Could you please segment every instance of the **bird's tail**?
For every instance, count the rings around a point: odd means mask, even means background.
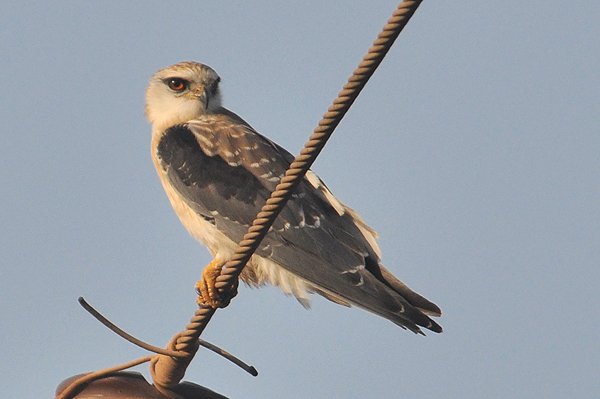
[[[411,290],[408,286],[398,279],[382,265],[379,265],[382,279],[384,280],[383,282],[403,297],[413,306],[422,312],[429,316],[440,317],[442,313],[441,309],[435,304],[430,301],[419,294]]]
[[[412,312],[409,308],[404,313],[400,319],[396,321],[394,316],[401,316],[393,314],[387,316],[390,320],[400,325],[404,325],[406,321],[405,317],[417,325],[438,333],[442,332],[442,327],[427,316],[439,317],[442,313],[440,308],[435,304],[409,288],[408,286],[398,279],[381,264],[377,262],[377,265],[372,265],[366,267],[378,280],[384,284],[391,290],[400,296],[400,299],[412,307]],[[413,329],[414,332],[421,333],[418,329]]]

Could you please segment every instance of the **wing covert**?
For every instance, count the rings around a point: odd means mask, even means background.
[[[294,157],[285,150],[256,132],[234,114],[221,119],[211,116],[171,127],[163,134],[157,147],[157,155],[163,170],[173,187],[194,211],[213,224],[234,242],[239,242]],[[402,323],[412,329],[411,320],[423,318],[422,324],[429,320],[376,278],[368,268],[379,263],[379,256],[354,222],[352,214],[340,212],[340,204],[334,204],[313,184],[304,178],[278,217],[257,251],[258,255],[268,258],[323,290],[334,293],[360,306],[383,315],[410,313]]]

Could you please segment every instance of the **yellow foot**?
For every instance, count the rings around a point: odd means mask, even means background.
[[[216,279],[220,274],[224,262],[214,259],[203,269],[202,277],[196,284],[196,289],[199,295],[197,301],[200,305],[209,306],[215,309],[227,307],[234,295],[237,295],[237,281],[233,286],[226,288],[220,293],[218,289],[215,287]]]

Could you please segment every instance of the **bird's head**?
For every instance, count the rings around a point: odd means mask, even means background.
[[[146,114],[155,129],[162,130],[173,125],[186,122],[205,114],[210,113],[221,106],[221,97],[219,89],[220,78],[212,68],[196,62],[183,62],[164,68],[155,73],[151,79],[146,94]]]

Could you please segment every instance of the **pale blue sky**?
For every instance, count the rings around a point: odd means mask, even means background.
[[[231,306],[215,316],[203,336],[256,366],[261,374],[255,379],[210,353],[201,350],[185,377],[232,398],[352,398],[375,397],[412,398],[600,398],[600,297],[600,23],[600,5],[594,1],[464,2],[425,1],[313,167],[335,194],[358,211],[380,234],[385,264],[402,279],[442,307],[444,334],[419,337],[362,310],[342,308],[316,296],[310,312],[272,287],[254,291],[243,287]],[[188,236],[169,206],[149,158],[150,128],[143,115],[145,84],[156,69],[187,59],[210,64],[222,77],[225,104],[266,135],[296,154],[397,3],[393,1],[232,2],[5,2],[0,3],[0,73],[3,78],[1,106],[3,153],[0,170],[1,195],[0,338],[4,349],[0,377],[5,398],[50,398],[59,381],[74,374],[106,367],[141,356],[143,352],[113,335],[79,308],[75,300],[81,294],[128,332],[161,346],[185,325],[195,309],[194,282],[210,259],[207,251]]]

